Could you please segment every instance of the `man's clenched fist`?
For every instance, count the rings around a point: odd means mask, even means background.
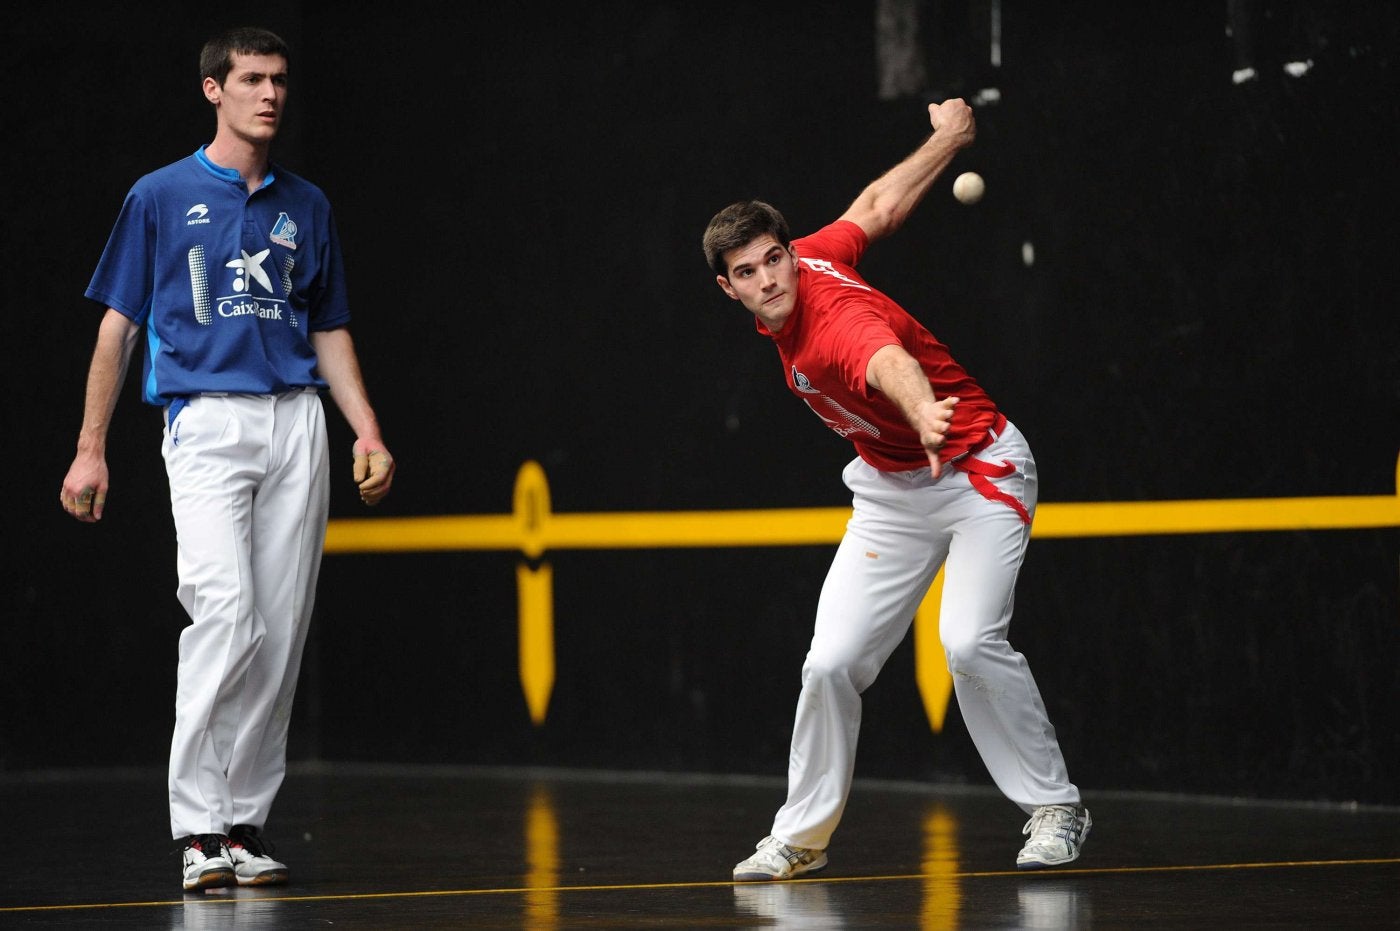
[[[353,476],[359,488],[362,501],[366,504],[372,506],[380,502],[390,490],[395,469],[395,463],[391,454],[380,444],[372,444],[357,440],[353,452],[354,461]]]

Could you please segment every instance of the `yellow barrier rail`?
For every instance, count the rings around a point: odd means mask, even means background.
[[[518,552],[535,561],[550,550],[835,545],[843,535],[850,507],[652,512],[553,513],[544,469],[535,461],[526,461],[517,474],[511,514],[338,519],[328,523],[326,553],[501,550]],[[1400,462],[1397,458],[1396,495],[1086,503],[1040,503],[1031,534],[1036,538],[1056,538],[1380,528],[1400,527]],[[517,567],[521,683],[534,724],[543,724],[554,679],[552,571],[547,562],[536,568],[524,562]],[[932,730],[941,731],[952,687],[938,639],[938,608],[942,586],[941,571],[917,612],[914,624],[917,681]]]

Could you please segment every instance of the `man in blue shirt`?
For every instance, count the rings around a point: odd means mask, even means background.
[[[267,30],[241,27],[208,41],[201,53],[202,87],[217,116],[214,140],[190,156],[142,177],[132,186],[86,294],[105,308],[90,369],[77,453],[61,488],[62,507],[81,522],[100,521],[109,490],[106,435],[129,361],[144,326],[143,400],[164,410],[163,444],[178,545],[179,598],[192,620],[180,637],[176,714],[169,769],[170,828],[183,849],[184,889],[285,883],[289,873],[260,835],[285,773],[288,724],[316,587],[328,514],[327,434],[320,392],[327,389],[354,433],[353,474],[365,504],[376,505],[390,490],[395,468],[365,388],[351,335],[340,250],[330,205],[321,190],[269,160],[287,99],[289,50],[283,40]]]

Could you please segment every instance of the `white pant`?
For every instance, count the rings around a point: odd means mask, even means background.
[[[204,395],[192,398],[165,429],[162,451],[168,473],[178,552],[179,599],[193,621],[180,636],[175,723],[170,756],[169,789],[172,836],[226,832],[234,823],[262,827],[284,776],[288,726],[321,561],[328,511],[328,459],[324,411],[318,394],[309,390],[279,395]]]
[[[792,846],[825,849],[843,814],[852,781],[861,715],[861,693],[869,687],[909,629],[918,606],[946,559],[939,632],[964,722],[993,780],[1004,795],[1028,812],[1044,804],[1079,804],[1079,791],[1070,783],[1054,731],[1026,661],[1007,641],[1016,581],[1031,529],[1008,504],[991,500],[974,488],[966,474],[945,465],[938,480],[927,467],[900,473],[883,473],[857,458],[845,468],[842,478],[853,494],[853,513],[822,588],[811,644],[804,665],[790,752],[787,800],[775,817],[771,834]],[[997,489],[1019,500],[1033,516],[1038,492],[1035,462],[1025,438],[1009,423],[998,438],[976,457],[989,463],[1011,462],[1016,473],[992,480]]]

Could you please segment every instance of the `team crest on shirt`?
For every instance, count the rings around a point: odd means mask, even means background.
[[[821,394],[820,389],[813,386],[807,376],[798,371],[795,365],[792,368],[793,384],[796,390],[806,394]]]
[[[297,249],[296,238],[298,230],[297,224],[290,218],[286,212],[279,212],[279,216],[270,233],[270,239],[275,243],[291,249]]]

